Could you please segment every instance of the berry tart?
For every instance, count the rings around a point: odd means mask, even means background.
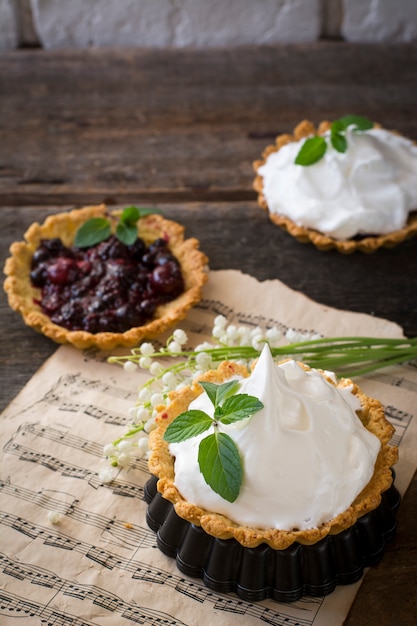
[[[397,462],[398,449],[389,444],[394,429],[386,419],[380,402],[367,396],[349,379],[336,380],[332,373],[312,369],[291,359],[275,364],[267,346],[251,373],[235,362],[223,362],[217,370],[208,372],[187,388],[172,393],[172,402],[157,418],[157,427],[150,435],[150,469],[152,476],[147,485],[147,523],[157,534],[158,547],[166,554],[175,558],[179,569],[189,575],[201,577],[207,586],[220,592],[234,591],[243,599],[253,601],[270,597],[279,601],[294,601],[304,595],[327,595],[338,585],[352,583],[362,576],[364,567],[380,561],[386,542],[396,530],[395,512],[399,504],[399,495],[393,484],[392,466]],[[214,410],[214,429],[230,437],[238,449],[242,468],[242,478],[238,493],[231,498],[214,484],[202,465],[203,444],[208,432],[189,431],[187,439],[172,436],[185,419],[194,419],[193,428],[198,429],[213,400],[213,383],[223,389],[224,381],[238,381],[241,389],[233,405],[238,413],[248,398],[258,398],[263,408],[239,421],[231,415],[230,399]],[[237,473],[224,458],[218,467],[221,480],[234,480]]]
[[[59,343],[70,343],[79,348],[97,347],[104,350],[112,349],[117,345],[132,347],[146,337],[155,337],[186,316],[188,310],[200,300],[202,288],[208,278],[207,269],[208,258],[198,249],[199,243],[195,238],[184,239],[184,227],[157,214],[147,214],[126,225],[135,231],[128,245],[116,236],[118,220],[122,212],[109,212],[104,204],[49,216],[43,224],[33,223],[24,235],[25,241],[12,243],[4,271],[7,276],[4,285],[11,308],[21,313],[26,324]],[[109,230],[99,243],[85,246],[73,245],[81,226],[95,222],[104,223]]]
[[[386,130],[362,116],[347,116],[333,122],[322,121],[317,128],[307,119],[296,126],[293,134],[278,135],[275,143],[264,150],[262,159],[253,163],[256,176],[253,187],[258,193],[258,204],[268,212],[271,221],[303,243],[311,242],[321,250],[337,249],[340,253],[350,253],[355,251],[372,252],[383,246],[392,247],[417,233],[417,144],[395,132]]]

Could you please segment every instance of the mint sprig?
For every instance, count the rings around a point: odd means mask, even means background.
[[[76,247],[83,248],[94,246],[109,238],[112,232],[112,226],[116,221],[115,230],[115,235],[120,241],[126,245],[132,245],[136,240],[138,236],[137,229],[137,223],[139,219],[147,215],[156,213],[161,214],[160,209],[129,206],[123,210],[118,219],[112,214],[109,218],[101,217],[93,217],[80,226],[75,235],[74,244]]]
[[[353,126],[353,132],[362,132],[371,129],[374,125],[372,121],[366,117],[354,115],[347,115],[333,122],[330,128],[330,142],[334,149],[341,153],[347,152],[348,144],[346,138],[346,131],[349,126]],[[296,165],[307,166],[316,163],[325,155],[328,145],[325,136],[318,135],[307,139],[300,149],[294,161]]]
[[[235,394],[241,384],[237,381],[231,381],[218,385],[213,383],[200,381],[200,385],[206,392],[214,408],[214,417],[201,410],[191,410],[183,412],[173,420],[164,433],[164,440],[170,443],[177,443],[206,432],[209,428],[213,427],[214,432],[200,441],[198,453],[198,462],[200,470],[207,484],[224,499],[230,502],[234,502],[239,494],[242,482],[243,472],[242,460],[237,446],[231,437],[227,434],[219,431],[219,422],[226,425],[234,423],[250,417],[263,408],[263,403],[255,397],[247,394]]]

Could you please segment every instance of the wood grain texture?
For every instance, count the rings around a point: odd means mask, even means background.
[[[324,305],[377,315],[398,323],[408,336],[417,336],[417,237],[391,250],[380,250],[373,255],[356,254],[344,256],[334,251],[324,253],[298,242],[272,224],[254,200],[252,163],[268,143],[306,117],[316,122],[350,113],[364,114],[417,140],[417,45],[355,45],[323,42],[318,44],[203,51],[156,51],[130,50],[46,51],[22,50],[0,54],[0,262],[3,266],[10,243],[21,238],[32,221],[43,221],[47,214],[97,202],[125,205],[129,203],[158,205],[167,216],[184,224],[187,236],[197,236],[213,270],[235,268],[263,280],[276,278]],[[387,547],[383,561],[367,573],[346,622],[346,626],[414,626],[417,619],[417,479],[416,475],[399,511],[397,536]],[[0,295],[0,338],[3,356],[0,362],[1,408],[5,407],[56,348],[55,344],[25,326],[18,315],[9,309],[4,292]]]
[[[301,119],[308,117],[316,123],[323,119],[334,119],[350,112],[359,112],[417,139],[417,122],[414,114],[417,97],[417,46],[353,46],[341,43],[201,51],[92,50],[80,52],[17,51],[0,55],[0,204],[41,204],[107,202],[210,200],[253,200],[251,163],[277,134],[290,131]]]

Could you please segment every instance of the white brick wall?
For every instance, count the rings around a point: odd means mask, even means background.
[[[81,48],[93,46],[200,47],[233,46],[251,44],[295,43],[314,41],[322,37],[340,37],[352,42],[417,42],[417,0],[0,0],[0,50],[12,49],[20,45],[32,45],[37,43],[45,48]]]
[[[341,33],[344,38],[353,42],[411,42],[417,40],[417,0],[344,0],[344,16]]]
[[[14,48],[18,45],[19,41],[18,23],[16,10],[16,6],[14,0],[0,0],[0,51]]]
[[[100,46],[190,47],[207,47],[263,43],[315,41],[320,35],[320,21],[319,0],[76,0],[32,0],[36,29],[45,48]]]

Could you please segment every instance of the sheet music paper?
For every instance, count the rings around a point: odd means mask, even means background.
[[[195,626],[230,625],[337,626],[343,623],[360,583],[338,588],[326,598],[306,597],[292,604],[282,604],[269,600],[257,603],[244,602],[232,594],[219,594],[206,588],[199,579],[188,578],[176,568],[175,561],[157,550],[155,534],[146,526],[143,488],[149,476],[146,460],[139,460],[130,469],[120,469],[112,483],[103,485],[99,472],[107,465],[102,456],[103,445],[114,440],[125,432],[129,422],[128,409],[135,404],[138,387],[148,379],[146,373],[127,374],[121,367],[107,364],[105,354],[62,346],[42,367],[2,415],[0,546],[2,591],[0,602],[0,622],[18,626],[44,624],[55,626],[159,624]],[[201,302],[179,326],[188,332],[190,347],[209,339],[214,319],[221,312],[233,323],[264,326],[274,324],[285,330],[289,327],[304,331],[317,331],[327,336],[362,335],[401,337],[403,332],[397,325],[375,317],[335,310],[324,307],[289,289],[277,280],[261,283],[236,271],[212,271]],[[400,461],[396,468],[396,485],[403,493],[411,480],[417,464],[416,440],[417,370],[411,366],[397,366],[357,381],[365,392],[378,398],[385,404],[387,415],[396,427],[395,442],[400,445]],[[60,517],[59,523],[51,523],[50,511]]]

